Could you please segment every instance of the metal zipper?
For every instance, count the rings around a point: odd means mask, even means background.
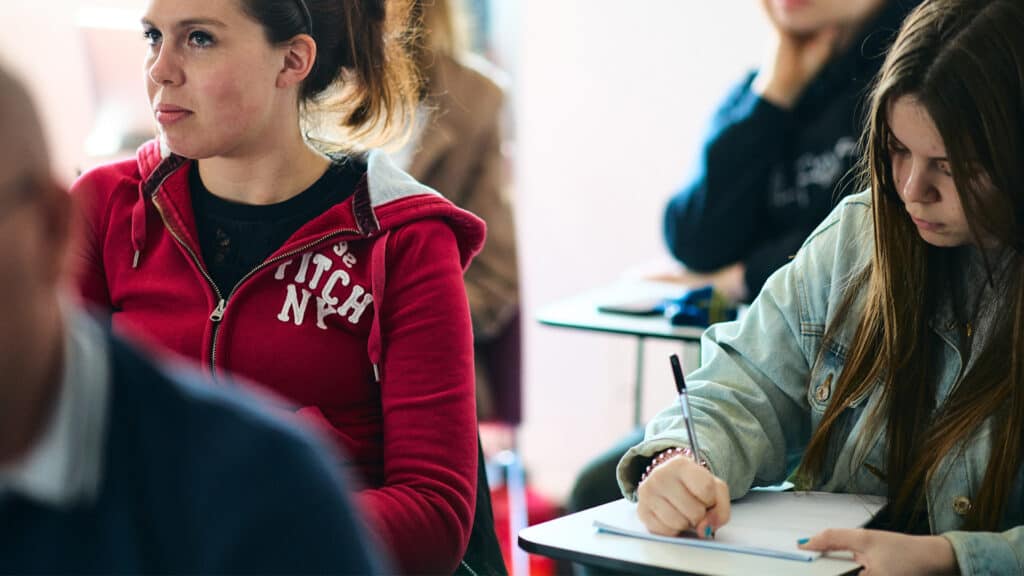
[[[209,363],[212,377],[216,379],[216,356],[219,327],[224,315],[228,302],[239,286],[256,273],[265,268],[283,260],[310,249],[337,236],[354,233],[359,234],[357,229],[346,229],[336,230],[278,256],[267,260],[255,267],[247,273],[234,285],[226,297],[221,292],[194,251],[181,237],[167,219],[155,193],[152,200],[166,227],[172,236],[186,251],[218,298],[218,303],[208,318],[213,324],[211,342],[210,359]]]
[[[186,250],[193,262],[215,294],[218,299],[218,304],[214,311],[210,314],[210,320],[214,322],[213,329],[213,335],[214,349],[220,320],[223,316],[226,300],[198,257],[189,245],[184,242],[176,230],[169,222],[160,203],[158,196],[155,193],[152,198],[154,204],[166,228],[174,239]],[[215,379],[216,377],[214,362],[211,355],[210,367],[211,369],[211,377]]]
[[[350,229],[343,229],[332,232],[285,253],[265,261],[251,270],[238,281],[226,297],[221,299],[210,318],[214,323],[211,345],[211,354],[210,358],[211,372],[215,373],[216,365],[216,358],[217,340],[219,333],[219,324],[222,319],[228,301],[242,283],[259,271],[276,263],[317,246],[336,236],[351,233],[358,234],[358,230]]]

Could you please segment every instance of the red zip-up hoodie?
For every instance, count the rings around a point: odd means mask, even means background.
[[[286,243],[228,293],[219,292],[203,266],[188,184],[189,160],[162,152],[157,141],[141,147],[135,159],[101,167],[84,174],[71,188],[84,212],[86,240],[82,246],[79,287],[85,300],[111,312],[113,327],[200,362],[216,378],[230,372],[241,375],[295,403],[298,413],[329,434],[355,468],[366,488],[357,495],[366,516],[406,572],[452,573],[468,544],[474,509],[477,467],[472,330],[462,273],[484,242],[485,224],[395,168],[383,153],[369,153],[367,174],[351,197],[304,225]]]

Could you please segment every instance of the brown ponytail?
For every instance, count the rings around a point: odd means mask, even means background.
[[[330,148],[347,148],[378,145],[409,128],[417,105],[419,78],[407,50],[414,32],[409,26],[409,0],[243,0],[243,9],[263,26],[269,41],[275,44],[287,41],[298,34],[309,33],[317,43],[317,58],[300,91],[300,102],[309,110],[340,118],[336,125],[344,130],[348,143],[320,142]],[[310,32],[302,5],[304,1],[309,12]]]

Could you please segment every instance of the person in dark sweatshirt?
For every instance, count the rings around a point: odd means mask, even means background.
[[[71,199],[52,177],[40,123],[24,87],[0,67],[0,318],[0,530],[0,573],[308,573],[375,574],[387,571],[349,501],[339,465],[329,458],[327,448],[236,391],[229,394],[201,381],[187,368],[162,368],[146,359],[62,296],[68,247],[73,239]]]
[[[808,235],[849,189],[844,178],[855,164],[863,95],[876,73],[888,46],[904,17],[918,0],[761,0],[774,29],[776,41],[760,69],[747,75],[726,98],[715,114],[688,183],[671,198],[664,215],[664,237],[671,254],[693,272],[714,274],[716,287],[741,300],[754,299],[767,278],[794,254]]]

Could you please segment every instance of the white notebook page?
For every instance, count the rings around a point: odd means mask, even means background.
[[[731,522],[716,531],[714,539],[704,540],[688,535],[673,537],[658,536],[648,532],[636,515],[636,505],[624,500],[617,506],[609,507],[593,522],[599,530],[622,535],[685,545],[747,553],[794,560],[810,561],[818,557],[821,553],[799,550],[796,540],[810,537],[828,528],[855,528],[865,525],[885,503],[885,497],[821,492],[766,492],[754,491],[732,503]]]

